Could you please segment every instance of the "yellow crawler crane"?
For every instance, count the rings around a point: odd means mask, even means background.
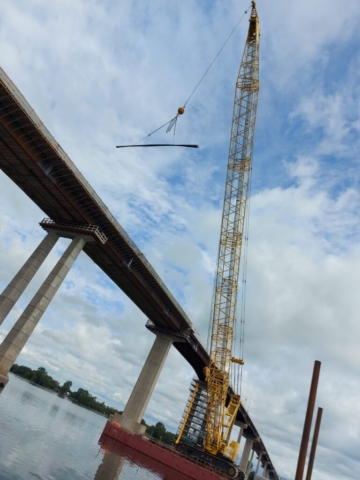
[[[251,170],[259,88],[259,54],[260,26],[255,2],[253,0],[248,34],[236,84],[230,141],[224,201],[214,297],[210,354],[210,363],[205,372],[208,393],[206,429],[204,449],[212,455],[222,454],[234,462],[239,448],[238,442],[232,442],[228,445],[232,427],[240,405],[240,396],[236,394],[230,395],[230,402],[226,408],[226,402],[230,384],[230,372],[231,362],[243,364],[242,360],[233,358],[232,354],[241,253]]]

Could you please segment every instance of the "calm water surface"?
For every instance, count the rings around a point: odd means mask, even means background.
[[[10,381],[0,396],[0,480],[93,480],[100,465],[103,461],[103,455],[99,448],[98,441],[106,422],[106,418],[89,411],[51,393],[34,386],[10,374]],[[148,463],[147,458],[135,451],[127,449],[122,457],[110,453],[115,468],[109,469],[107,475],[95,480],[177,480],[181,478],[174,471],[170,472],[156,462]]]

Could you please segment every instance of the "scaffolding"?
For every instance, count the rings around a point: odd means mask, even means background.
[[[177,433],[177,439],[176,443],[183,442],[202,447],[205,435],[206,425],[206,413],[207,391],[206,383],[195,379],[193,379],[189,388],[190,392],[188,400],[181,419]]]

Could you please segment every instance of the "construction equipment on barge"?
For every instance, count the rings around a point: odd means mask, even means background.
[[[260,34],[259,18],[257,13],[256,2],[252,1],[249,28],[244,51],[236,83],[225,190],[216,276],[211,328],[210,361],[209,366],[205,368],[205,376],[207,387],[206,417],[204,418],[205,434],[202,448],[191,446],[181,440],[188,416],[185,414],[177,441],[178,449],[203,460],[205,453],[210,464],[215,464],[233,478],[243,478],[244,474],[238,471],[234,464],[238,454],[239,442],[229,440],[240,404],[240,395],[229,392],[231,364],[243,364],[243,360],[232,357],[238,290],[238,283],[251,172],[257,108],[259,92],[259,56]],[[194,389],[194,399],[198,389]]]

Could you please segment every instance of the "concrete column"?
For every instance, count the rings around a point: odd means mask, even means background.
[[[241,459],[240,463],[239,468],[242,472],[246,473],[249,459],[250,454],[254,441],[253,439],[247,438],[246,441]]]
[[[253,450],[252,450],[250,458],[248,462],[248,464],[246,474],[246,478],[247,478],[251,471],[251,468],[254,455],[255,451]]]
[[[52,249],[59,237],[55,232],[50,232],[42,241],[12,280],[2,293],[0,296],[0,325],[1,325],[36,273]]]
[[[236,426],[240,426],[240,428],[238,436],[237,442],[240,446],[242,436],[243,434],[244,429],[248,428],[247,427],[247,424],[242,423],[238,422],[235,423]]]
[[[255,478],[258,473],[259,468],[261,463],[262,455],[263,457],[264,452],[263,452],[259,454],[258,459],[258,460],[255,472]]]
[[[267,471],[269,463],[270,462],[266,462],[264,466],[263,474],[262,476],[266,478],[268,478],[268,469]]]
[[[235,421],[235,426],[239,426],[240,428],[238,435],[237,442],[239,444],[239,448],[240,448],[241,440],[243,435],[243,431],[247,428],[247,424],[246,424],[239,422]],[[240,459],[238,464],[236,465],[239,467],[241,459]]]
[[[5,338],[0,346],[0,393],[8,381],[8,373],[42,316],[67,274],[86,242],[84,238],[80,236],[76,236],[66,250],[62,256],[22,314],[18,320]]]
[[[170,348],[172,344],[173,338],[169,335],[158,333],[154,343],[127,403],[122,416],[116,416],[122,427],[136,433],[145,433],[145,427],[140,424],[166,359]]]

